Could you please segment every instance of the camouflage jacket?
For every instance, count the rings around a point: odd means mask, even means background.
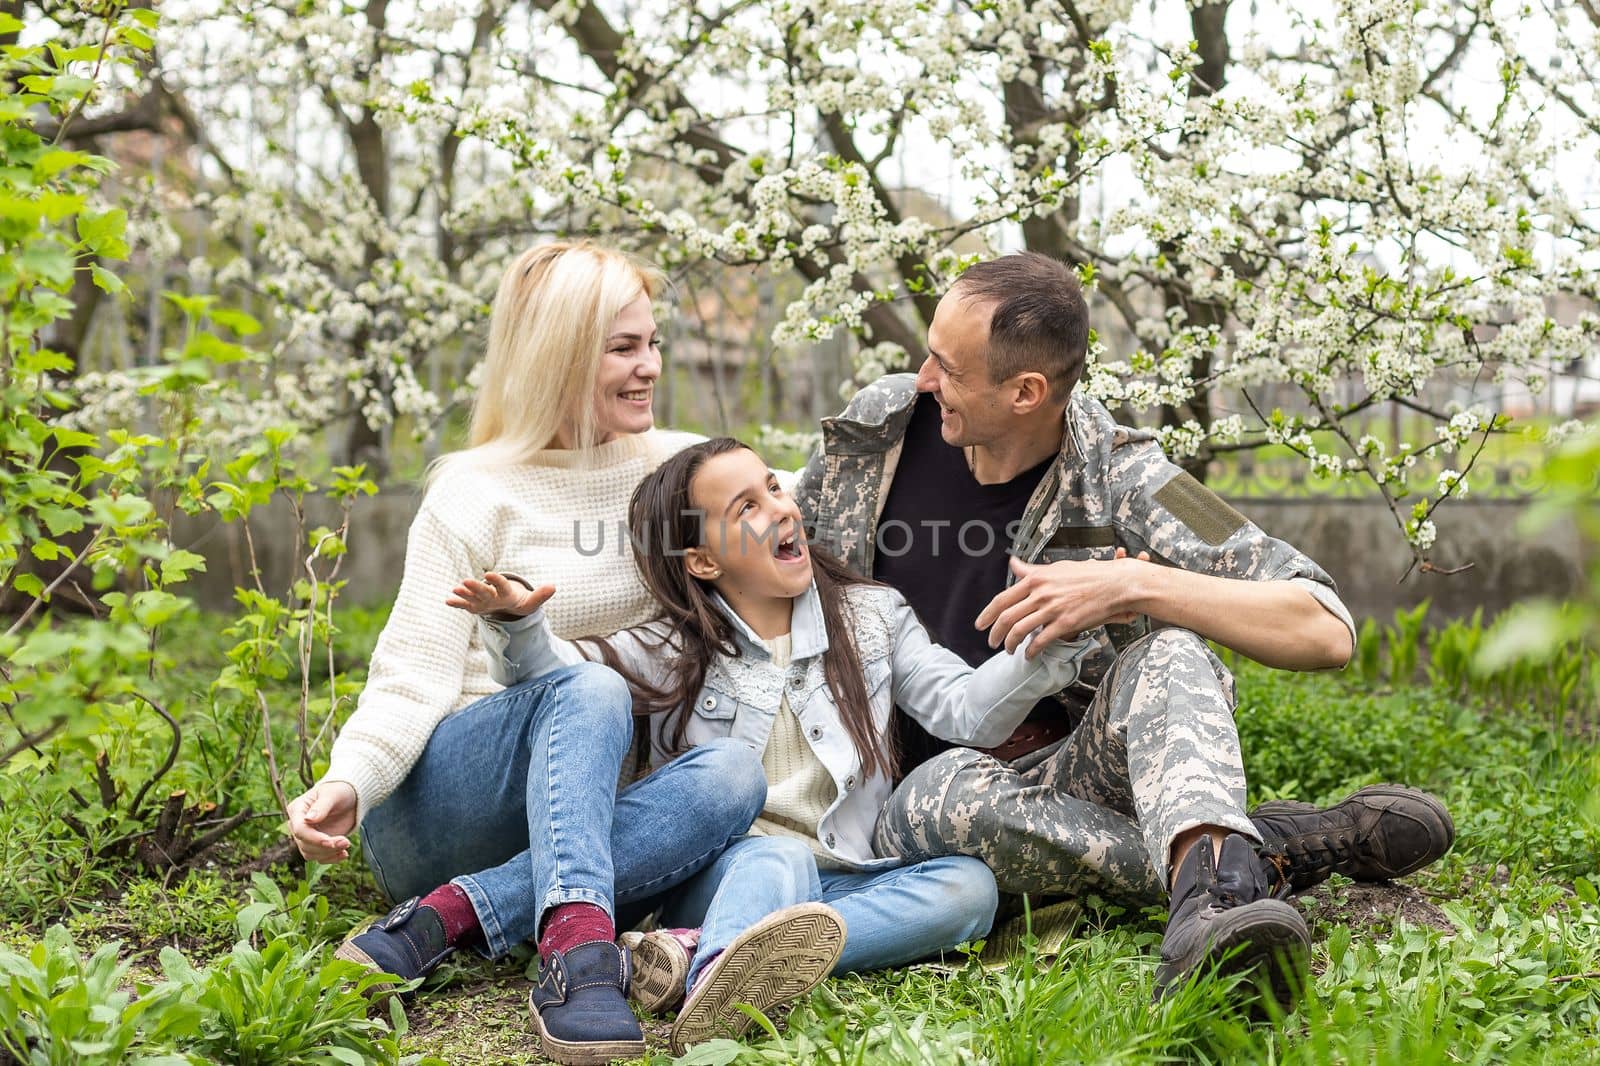
[[[1062,449],[1028,503],[1009,552],[1028,562],[1111,559],[1119,546],[1132,556],[1147,551],[1153,560],[1195,572],[1240,579],[1289,580],[1304,587],[1354,632],[1353,622],[1329,575],[1306,555],[1265,532],[1167,458],[1148,431],[1117,424],[1103,405],[1075,391],[1066,409]],[[892,482],[917,395],[911,373],[885,375],[858,393],[839,416],[822,420],[823,437],[794,490],[812,538],[864,575],[872,572],[879,519]],[[1084,704],[1117,652],[1149,627],[1143,619],[1135,626],[1109,626],[1093,635],[1101,649],[1086,660],[1076,688],[1060,695],[1073,704]]]

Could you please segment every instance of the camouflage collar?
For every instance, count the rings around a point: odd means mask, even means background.
[[[915,374],[897,373],[883,376],[865,387],[840,415],[822,420],[828,450],[835,454],[868,453],[881,452],[903,436],[919,394],[915,386]],[[1076,386],[1063,413],[1063,436],[1059,457],[1061,463],[1071,462],[1085,454],[1077,425],[1078,419],[1088,414],[1082,410],[1085,400]]]
[[[1077,432],[1077,420],[1074,416],[1075,409],[1080,406],[1081,395],[1075,387],[1063,411],[1063,437],[1059,455],[1062,464],[1079,458],[1085,453]]]
[[[864,387],[849,402],[844,412],[821,420],[826,448],[831,454],[874,454],[884,451],[903,436],[918,395],[913,373],[898,373],[884,376]]]

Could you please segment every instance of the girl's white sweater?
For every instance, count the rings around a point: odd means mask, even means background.
[[[612,632],[642,623],[656,608],[637,577],[626,535],[627,506],[636,484],[670,455],[701,438],[689,433],[655,430],[619,438],[592,450],[584,463],[574,451],[542,451],[527,465],[490,469],[450,466],[430,485],[410,529],[400,589],[390,618],[380,635],[357,707],[335,741],[324,781],[348,781],[358,796],[358,820],[392,793],[413,767],[437,724],[448,715],[501,688],[490,678],[488,660],[471,613],[444,604],[449,591],[463,579],[489,570],[508,571],[558,590],[545,609],[553,630],[563,638]]]

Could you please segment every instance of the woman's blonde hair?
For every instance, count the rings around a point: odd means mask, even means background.
[[[563,429],[569,433],[564,445],[581,453],[599,443],[593,400],[603,346],[617,314],[642,294],[656,300],[667,288],[663,273],[633,256],[584,241],[557,241],[523,251],[505,271],[493,304],[485,362],[472,414],[468,449],[443,458],[496,465],[521,463],[547,448]]]

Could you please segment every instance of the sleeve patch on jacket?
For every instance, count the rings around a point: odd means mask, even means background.
[[[1219,546],[1248,522],[1247,518],[1186,472],[1181,472],[1155,493],[1154,500],[1188,527],[1208,545]]]
[[[1116,545],[1115,531],[1110,525],[1105,526],[1060,526],[1045,546],[1045,550],[1055,549],[1112,547]]]

